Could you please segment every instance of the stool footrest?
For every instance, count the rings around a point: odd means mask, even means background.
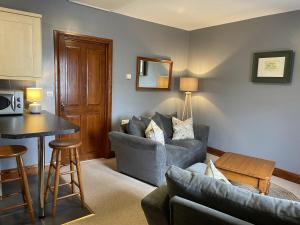
[[[65,171],[67,172],[60,173],[60,175],[64,175],[71,174],[76,172],[76,170],[71,170],[69,171]]]
[[[78,193],[74,193],[60,197],[57,198],[57,200],[61,200],[67,198],[75,196],[80,195],[79,191]]]
[[[65,185],[70,185],[73,183],[71,182],[66,182],[68,183],[59,184],[58,187],[67,186]],[[51,192],[53,192],[54,186],[52,186],[49,188]]]
[[[4,183],[11,182],[19,180],[21,180],[21,179],[19,176],[18,178],[14,178],[10,179],[0,180],[0,183]]]
[[[7,198],[15,196],[22,194],[22,192],[14,192],[16,193],[12,193],[4,195],[1,196],[1,200]]]
[[[6,211],[14,209],[23,207],[29,205],[27,203],[23,203],[21,204],[10,206],[9,206],[5,208],[0,209],[0,212]]]
[[[68,167],[71,165],[69,164],[63,164],[65,165],[60,165],[60,169],[64,167]],[[56,169],[57,169],[57,168],[56,164],[52,164],[53,168]],[[76,165],[78,165],[76,163],[72,161],[73,164]],[[61,172],[61,174],[62,174],[62,173]]]

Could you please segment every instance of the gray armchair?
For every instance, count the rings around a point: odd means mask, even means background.
[[[206,158],[209,127],[202,125],[194,125],[195,139],[177,140],[166,139],[166,144],[164,145],[146,138],[130,135],[122,131],[114,131],[110,132],[109,136],[111,143],[111,149],[116,153],[117,167],[118,171],[151,184],[159,186],[165,183],[165,173],[170,165],[175,165],[182,168],[186,168],[197,162],[203,162]]]

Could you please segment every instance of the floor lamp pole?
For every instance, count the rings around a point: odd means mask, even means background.
[[[183,108],[182,120],[190,118],[194,117],[192,115],[192,97],[191,99],[192,93],[190,92],[185,92],[186,96],[185,94],[184,110]]]

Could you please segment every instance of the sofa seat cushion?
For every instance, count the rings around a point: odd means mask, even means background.
[[[186,168],[198,162],[201,162],[205,158],[206,152],[202,150],[202,145],[203,145],[201,141],[193,139],[175,140],[167,139],[166,142],[167,162],[167,166],[173,165],[177,166],[181,168]]]
[[[201,150],[201,146],[200,144],[200,148],[194,146],[194,148],[186,148],[181,146],[175,145],[166,144],[165,147],[166,147],[167,159],[167,166],[175,165],[181,168],[186,168],[195,163],[201,161],[203,157],[202,154]]]
[[[257,225],[300,225],[300,203],[298,202],[274,198],[253,193],[234,186],[226,184],[218,180],[205,176],[193,173],[189,171],[181,169],[172,165],[166,174],[168,190],[170,197],[178,196],[198,203],[230,215]]]
[[[199,150],[201,149],[203,144],[202,143],[200,140],[193,139],[189,139],[177,140],[166,139],[166,143],[170,145],[178,146],[183,147],[190,150]]]

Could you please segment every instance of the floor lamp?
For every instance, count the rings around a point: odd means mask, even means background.
[[[198,79],[193,77],[180,77],[180,91],[184,91],[186,95],[185,96],[184,108],[183,111],[182,116],[182,120],[186,119],[191,118],[193,117],[192,112],[192,92],[197,91],[198,89]]]

